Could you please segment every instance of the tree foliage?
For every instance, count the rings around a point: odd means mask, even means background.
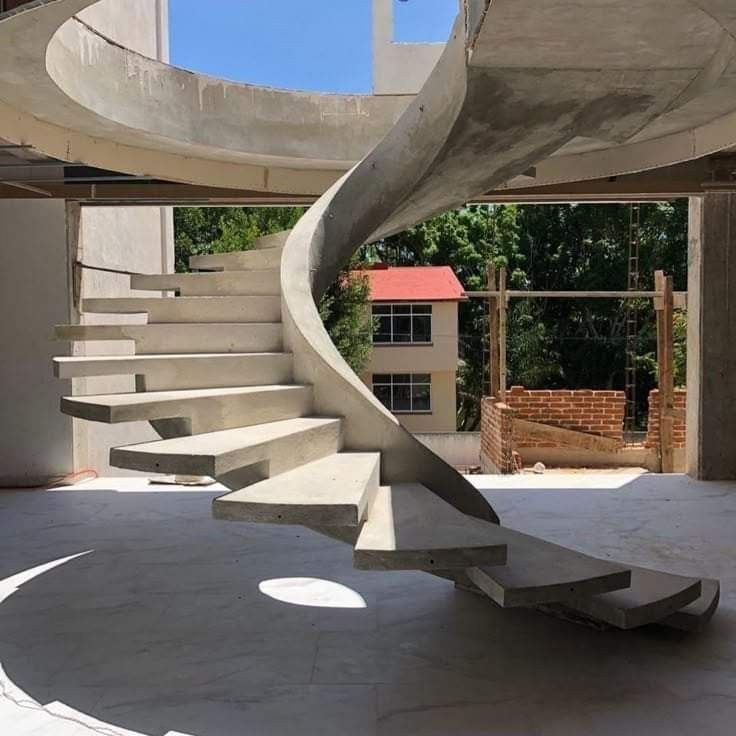
[[[249,250],[257,238],[292,228],[304,213],[304,208],[213,208],[192,207],[175,209],[175,236],[176,270],[183,273],[189,270],[189,257],[196,255]],[[369,307],[369,286],[366,278],[352,275],[344,270],[337,281],[327,292],[320,304],[320,312],[332,339],[346,360],[357,373],[363,369],[370,355],[372,340],[372,323]]]
[[[447,214],[367,248],[365,256],[394,265],[451,265],[467,290],[482,290],[488,262],[508,268],[510,288],[522,290],[626,290],[627,280],[630,210],[628,205],[540,205],[536,206],[472,206]],[[624,300],[512,300],[508,316],[508,382],[534,388],[624,388],[626,308]],[[653,289],[653,272],[659,268],[673,275],[676,290],[687,288],[687,202],[643,205],[641,217],[640,288]],[[483,300],[473,300],[460,308],[459,426],[462,430],[478,428],[480,403],[487,369],[487,325]],[[652,301],[637,304],[640,329],[638,340],[640,398],[644,414],[646,397],[656,380],[656,334]]]
[[[357,374],[362,372],[371,357],[374,325],[369,306],[370,297],[370,285],[367,276],[353,270],[344,270],[339,278],[330,288],[321,300],[320,313],[326,328],[332,340],[345,360]]]
[[[484,290],[488,263],[508,268],[510,288],[521,290],[625,290],[627,283],[630,208],[626,205],[543,205],[539,206],[470,206],[441,216],[362,249],[358,260],[402,266],[423,265],[451,265],[466,290]],[[624,388],[626,306],[624,300],[525,299],[512,301],[508,315],[508,382],[534,388]],[[177,270],[186,270],[190,255],[248,249],[257,237],[292,227],[303,213],[301,208],[183,208],[176,210]],[[687,289],[687,201],[641,206],[640,289],[654,289],[653,272],[659,269],[673,275],[675,290]],[[367,280],[344,271],[322,301],[320,310],[331,337],[353,369],[360,372],[370,355],[372,323],[367,305],[369,298]],[[480,399],[487,384],[489,350],[486,302],[476,299],[460,304],[460,363],[458,373],[458,426],[462,429],[477,429],[480,417]],[[638,353],[640,411],[644,416],[647,393],[656,383],[656,331],[652,300],[637,303],[639,327]],[[675,326],[675,371],[678,384],[684,382],[686,315],[678,315]]]
[[[176,265],[177,272],[185,272],[189,270],[189,256],[249,250],[256,239],[262,236],[293,228],[304,213],[304,208],[295,208],[193,207],[183,207],[174,209]]]

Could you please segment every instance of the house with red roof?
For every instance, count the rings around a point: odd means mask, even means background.
[[[362,378],[387,408],[392,411],[410,432],[456,432],[456,392],[458,361],[458,304],[467,299],[461,284],[449,266],[409,267],[389,267],[378,264],[365,272],[370,282],[372,311],[377,325],[374,334],[372,356]]]

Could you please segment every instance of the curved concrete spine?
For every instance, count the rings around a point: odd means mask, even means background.
[[[482,519],[499,521],[492,509],[470,483],[407,432],[371,393],[339,354],[324,327],[315,302],[337,275],[341,267],[392,210],[395,202],[405,197],[433,159],[460,110],[465,91],[463,21],[458,20],[452,38],[423,94],[413,102],[400,122],[402,138],[413,133],[414,146],[395,145],[395,132],[366,161],[328,191],[294,228],[284,249],[281,273],[282,287],[282,318],[287,349],[294,354],[295,379],[314,386],[315,406],[319,412],[342,416],[346,447],[353,451],[381,451],[383,480],[388,483],[421,482],[459,510]],[[428,97],[445,113],[433,122],[422,113]],[[362,184],[367,185],[360,196],[342,207],[346,190],[352,195]],[[391,175],[390,167],[402,176]]]

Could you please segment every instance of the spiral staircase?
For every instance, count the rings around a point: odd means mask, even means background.
[[[194,257],[190,273],[131,276],[132,290],[156,292],[151,298],[85,299],[83,313],[147,316],[147,323],[59,326],[56,337],[70,341],[133,341],[135,355],[56,358],[58,378],[121,375],[136,376],[137,393],[64,398],[62,412],[95,422],[149,421],[162,439],[111,450],[112,465],[142,472],[214,477],[231,491],[214,502],[214,514],[219,520],[303,525],[353,546],[354,566],[367,570],[423,570],[456,582],[457,586],[486,596],[502,608],[543,607],[571,617],[623,629],[658,623],[686,630],[700,629],[710,618],[718,605],[719,587],[716,580],[689,578],[599,559],[505,528],[485,498],[463,477],[405,431],[344,362],[323,327],[316,303],[360,245],[403,230],[535,169],[559,171],[558,152],[567,151],[571,166],[603,161],[597,171],[616,172],[612,150],[625,159],[666,118],[682,113],[692,126],[691,100],[716,89],[724,69],[736,62],[735,13],[714,8],[709,16],[686,0],[675,0],[691,13],[674,29],[668,44],[717,45],[718,53],[699,53],[692,69],[620,68],[621,57],[642,53],[641,39],[613,33],[606,41],[607,62],[595,68],[565,69],[558,60],[543,72],[499,60],[520,44],[499,38],[522,13],[539,14],[540,34],[558,28],[549,12],[565,12],[565,3],[466,0],[445,52],[426,85],[372,150],[332,184],[292,231],[263,238],[248,252]],[[674,137],[666,153],[661,148],[662,132],[639,167],[696,155],[692,139],[685,155]],[[32,5],[51,8],[86,6],[90,1],[50,0]],[[97,163],[106,156],[103,143],[95,150],[82,147]],[[596,21],[596,8],[591,6],[584,21]],[[55,146],[52,131],[45,139],[50,150]]]

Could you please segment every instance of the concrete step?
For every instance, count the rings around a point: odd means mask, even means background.
[[[312,389],[304,386],[273,385],[247,387],[86,396],[61,398],[61,409],[63,413],[81,419],[105,423],[116,423],[165,419],[186,418],[191,420],[191,434],[198,434],[300,417],[309,413],[312,405]]]
[[[98,356],[60,357],[54,359],[54,372],[57,378],[66,379],[99,376],[135,375],[143,377],[143,387],[149,391],[185,389],[236,387],[291,383],[293,378],[293,359],[291,354],[283,353],[204,353],[197,354],[146,355],[126,356]]]
[[[472,583],[503,608],[528,607],[561,602],[627,588],[631,582],[631,573],[629,567],[598,559],[517,531],[503,527],[498,527],[498,539],[508,545],[508,560],[504,567],[485,566],[468,569],[466,573]]]
[[[239,297],[111,298],[83,299],[82,304],[82,311],[86,313],[109,314],[148,314],[148,324],[163,323],[255,323],[281,322],[281,300],[279,296],[241,296]]]
[[[368,506],[379,487],[380,476],[380,453],[345,453],[332,455],[308,464],[272,479],[267,480],[215,500],[213,507],[213,517],[223,520],[321,526],[356,527],[363,521]]]
[[[130,279],[131,289],[138,290],[173,291],[182,296],[272,296],[281,294],[280,272],[277,268],[267,270],[239,271],[150,275],[133,275]]]
[[[667,627],[689,632],[697,632],[702,631],[714,615],[718,607],[720,599],[720,581],[713,579],[701,579],[701,594],[699,598],[670,616],[657,622]]]
[[[292,231],[291,230],[288,230],[260,237],[252,243],[252,247],[256,249],[260,249],[283,248],[285,245]]]
[[[665,620],[701,597],[702,587],[700,579],[670,574],[640,567],[631,567],[631,584],[629,588],[586,598],[576,598],[566,603],[566,607],[591,618],[625,630],[636,628]]]
[[[277,323],[251,323],[247,324],[169,324],[137,325],[86,325],[60,326],[56,328],[56,339],[72,341],[109,341],[132,340],[136,346],[136,353],[155,355],[190,353],[215,353],[280,352],[282,348],[282,325]]]
[[[131,470],[178,475],[209,476],[215,478],[234,491],[253,483],[281,474],[340,451],[341,447],[341,421],[337,419],[305,417],[241,428],[116,448],[111,451],[111,465]]]
[[[355,568],[367,570],[440,570],[461,569],[480,564],[504,565],[506,558],[506,544],[498,539],[497,526],[466,515],[445,502],[421,484],[405,483],[380,488],[368,512],[368,517],[356,543],[354,551]]]
[[[189,265],[192,270],[223,272],[221,271],[242,271],[280,269],[283,248],[277,247],[270,248],[220,254],[193,256],[189,258]]]

